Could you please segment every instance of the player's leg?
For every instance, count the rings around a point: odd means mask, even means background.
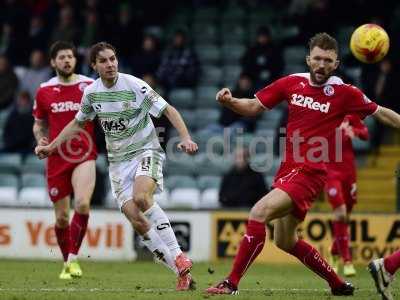
[[[231,272],[225,280],[215,286],[208,288],[206,292],[213,294],[236,294],[239,282],[247,270],[262,250],[264,246],[266,235],[266,230],[265,223],[284,216],[290,213],[294,207],[291,199],[287,193],[279,189],[275,188],[265,196],[258,201],[253,207],[250,212],[246,232],[242,240],[241,240],[238,252],[235,258]]]
[[[64,264],[62,271],[59,276],[60,279],[71,279],[71,275],[69,271],[69,267],[67,266],[67,262],[70,249],[70,230],[69,219],[70,201],[70,197],[66,195],[66,197],[59,199],[53,203],[56,221],[55,224],[55,231],[57,242],[63,256]]]
[[[384,258],[376,259],[374,260],[368,265],[368,269],[375,283],[377,290],[382,296],[382,300],[390,300],[394,299],[392,293],[391,295],[390,286],[391,282],[394,280],[394,276],[397,271],[400,267],[400,249],[392,254]]]
[[[122,207],[122,211],[131,223],[134,229],[141,237],[144,244],[158,259],[163,260],[172,270],[176,269],[174,260],[167,246],[163,241],[147,218],[144,213],[145,212],[152,207],[154,201],[152,196],[156,187],[155,179],[145,176],[139,176],[135,178],[133,197],[131,201],[126,201]]]
[[[70,271],[72,275],[78,277],[82,276],[82,272],[77,260],[77,256],[83,240],[86,233],[89,216],[90,204],[91,199],[95,185],[95,160],[89,160],[80,164],[73,170],[71,180],[74,193],[74,214],[72,218],[70,227],[71,239],[71,243],[70,252],[68,260],[70,264]]]
[[[297,232],[297,228],[301,221],[291,214],[289,214],[277,220],[274,225],[274,236],[277,247],[299,259],[300,261],[320,277],[327,281],[331,288],[334,295],[353,295],[354,288],[349,284],[340,279],[331,267],[323,258],[317,250],[305,241],[301,239],[298,239]]]

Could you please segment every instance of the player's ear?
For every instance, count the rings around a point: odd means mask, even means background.
[[[340,60],[336,60],[335,63],[335,69],[337,69],[340,63]]]
[[[308,54],[306,57],[306,62],[309,67],[310,65],[310,57]]]
[[[97,72],[96,64],[95,63],[91,63],[91,68],[92,66],[93,70]]]
[[[56,66],[54,59],[51,59],[50,61],[51,67],[55,68]]]

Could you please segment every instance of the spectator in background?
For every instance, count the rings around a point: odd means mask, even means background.
[[[51,36],[51,43],[53,43],[60,40],[65,41],[72,42],[76,42],[78,35],[78,28],[76,23],[74,19],[74,15],[73,11],[71,7],[66,5],[60,10],[59,14],[59,18],[55,28],[54,29]]]
[[[256,126],[257,118],[253,117],[245,117],[236,113],[233,111],[223,106],[221,109],[221,112],[219,120],[219,124],[221,128],[228,127],[233,130],[236,128],[242,128],[246,132],[254,132]],[[255,91],[251,77],[249,75],[242,73],[239,78],[236,86],[232,93],[237,98],[250,98],[254,97],[254,93]]]
[[[155,74],[160,64],[161,56],[159,48],[159,44],[157,38],[154,36],[149,34],[144,37],[142,44],[142,48],[133,56],[132,61],[132,65],[133,71],[137,77],[145,79],[142,76],[149,74]]]
[[[93,44],[101,39],[101,31],[99,27],[99,17],[96,11],[94,10],[88,10],[85,15],[84,20],[85,20],[85,24],[81,35],[80,40],[78,51],[80,54],[84,54],[90,47]]]
[[[237,148],[235,152],[233,168],[226,174],[223,177],[219,193],[219,201],[223,207],[251,207],[262,197],[267,193],[267,188],[262,174],[251,169],[249,162],[250,156],[248,148]]]
[[[45,26],[44,21],[41,16],[33,16],[31,19],[30,26],[28,34],[28,37],[29,49],[39,49],[45,51],[47,48],[48,39],[49,33]]]
[[[181,30],[177,30],[174,34],[172,39],[172,43],[164,52],[162,56],[161,64],[156,74],[160,82],[165,87],[167,94],[172,88],[183,87],[188,87],[192,88],[196,85],[199,72],[199,66],[197,56],[188,43],[187,36],[185,32]]]
[[[32,99],[35,97],[36,91],[39,87],[41,83],[47,81],[51,76],[51,70],[46,63],[44,52],[40,50],[33,50],[30,56],[30,67],[26,71],[23,76],[21,82],[21,90],[27,91]]]
[[[277,46],[273,42],[270,30],[268,27],[263,26],[258,29],[256,40],[256,43],[252,46],[248,48],[241,60],[243,72],[248,73],[253,80],[256,89],[263,87],[267,83],[272,81],[280,77],[284,66],[281,52]]]
[[[0,92],[1,90],[0,97],[0,110],[7,108],[13,101],[15,95],[18,88],[18,79],[9,62],[6,56],[0,54]]]
[[[5,55],[14,65],[17,63],[23,63],[25,62],[22,57],[25,52],[26,45],[20,42],[22,40],[17,38],[17,34],[15,31],[15,27],[10,24],[6,22],[2,25],[1,29],[0,38],[0,55]]]
[[[4,151],[9,152],[16,152],[20,153],[25,154],[32,152],[34,144],[34,138],[32,130],[33,123],[32,110],[32,102],[29,93],[25,91],[23,91],[18,94],[15,104],[12,109],[6,120],[3,134],[4,146]]]

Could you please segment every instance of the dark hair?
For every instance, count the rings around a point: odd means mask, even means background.
[[[313,36],[309,41],[309,49],[311,52],[314,47],[318,47],[324,50],[334,50],[337,54],[338,52],[338,44],[335,38],[324,32],[322,33],[318,33]]]
[[[76,57],[77,52],[75,47],[72,43],[64,41],[56,41],[51,45],[49,53],[51,59],[55,59],[57,56],[59,51],[64,50],[72,50],[74,56]]]
[[[100,42],[95,44],[90,48],[89,57],[90,64],[92,64],[96,62],[96,59],[99,52],[104,50],[109,49],[113,51],[116,55],[116,51],[115,47],[110,44],[106,42]]]

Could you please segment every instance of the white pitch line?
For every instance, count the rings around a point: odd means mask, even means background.
[[[68,288],[59,287],[55,288],[0,288],[0,292],[97,292],[110,293],[114,292],[121,293],[136,293],[140,292],[149,293],[160,293],[158,292],[167,293],[176,292],[176,289],[160,288],[142,288],[119,289],[113,288]],[[292,288],[288,289],[282,288],[261,288],[259,289],[239,289],[240,292],[252,292],[256,293],[269,292],[301,292],[311,292],[324,293],[331,291],[328,289],[308,289]],[[356,292],[376,292],[376,289],[356,289]]]

